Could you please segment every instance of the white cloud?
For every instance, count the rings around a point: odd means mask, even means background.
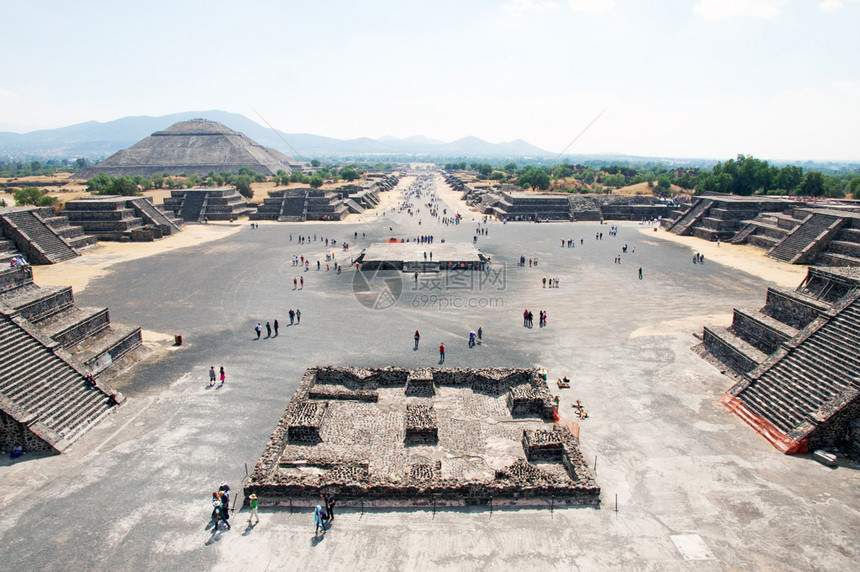
[[[511,0],[501,6],[502,10],[513,16],[519,16],[527,12],[543,12],[555,10],[559,8],[559,3],[549,0]]]
[[[571,9],[575,12],[590,12],[594,13],[608,11],[615,7],[615,0],[568,0],[568,3]]]
[[[823,11],[832,11],[840,8],[844,5],[841,0],[823,0],[818,6],[819,9]]]
[[[700,0],[693,8],[694,13],[701,15],[704,19],[713,21],[730,19],[736,17],[769,18],[778,15],[787,0]],[[828,2],[833,0],[824,0]]]

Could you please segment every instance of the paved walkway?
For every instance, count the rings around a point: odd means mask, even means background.
[[[0,463],[0,548],[4,570],[228,570],[563,569],[851,569],[859,559],[860,472],[850,468],[828,469],[807,458],[782,456],[716,402],[732,382],[690,351],[703,320],[725,319],[735,306],[763,306],[766,280],[714,263],[692,265],[689,247],[643,234],[639,224],[622,223],[617,237],[595,223],[533,224],[492,222],[476,245],[505,270],[494,284],[422,283],[417,290],[407,275],[398,303],[384,310],[369,310],[353,296],[351,272],[325,272],[324,241],[298,245],[295,236],[316,234],[351,243],[356,251],[392,231],[403,236],[432,233],[449,241],[472,242],[475,215],[464,212],[466,219],[458,228],[390,213],[363,224],[264,224],[217,240],[112,266],[75,298],[82,305],[109,305],[113,318],[164,334],[183,334],[186,345],[139,365],[122,387],[130,402],[62,456]],[[574,383],[561,393],[562,411],[581,398],[591,416],[581,424],[581,444],[604,492],[601,509],[456,510],[344,511],[324,538],[314,538],[311,513],[264,509],[258,527],[245,527],[246,513],[235,513],[233,531],[212,534],[208,521],[210,493],[223,479],[239,492],[246,465],[251,470],[306,367],[317,365],[435,366],[440,341],[447,347],[446,366],[543,366],[553,379],[567,374]],[[280,337],[256,341],[252,325],[277,318],[281,324]],[[522,328],[523,309],[548,311],[548,328]],[[293,254],[322,260],[323,270],[302,272],[290,264]],[[208,388],[208,366],[226,367],[225,387]],[[467,331],[483,324],[485,344],[468,349]],[[287,309],[302,309],[302,325],[288,326]],[[560,289],[541,288],[543,276],[560,276]],[[540,259],[537,268],[516,266],[519,256]],[[305,289],[292,291],[292,278],[305,276]],[[413,330],[421,329],[421,349],[413,351]],[[576,248],[560,248],[560,239],[577,238]],[[634,250],[613,263],[625,243]]]

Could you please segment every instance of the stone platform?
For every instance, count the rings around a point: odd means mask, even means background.
[[[370,270],[386,268],[408,271],[417,270],[426,271],[448,269],[480,269],[483,262],[487,262],[489,258],[472,245],[461,243],[440,243],[432,244],[412,242],[388,242],[384,243],[373,243],[365,250],[361,254],[357,260],[361,265],[361,270]]]
[[[501,505],[543,504],[551,499],[558,504],[598,505],[600,492],[592,472],[583,461],[577,439],[570,429],[553,422],[554,407],[548,387],[535,369],[503,368],[465,369],[423,368],[419,369],[325,367],[308,369],[245,489],[245,497],[256,493],[261,505],[317,505],[320,492],[334,493],[342,505],[388,506],[496,504]],[[414,392],[415,385],[429,385],[426,391]]]

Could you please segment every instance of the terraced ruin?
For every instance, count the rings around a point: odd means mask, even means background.
[[[256,494],[261,505],[314,505],[322,491],[337,494],[340,504],[370,506],[500,504],[543,504],[551,499],[558,504],[598,505],[600,492],[592,472],[582,459],[577,438],[569,427],[554,422],[555,410],[548,387],[536,369],[498,368],[473,369],[320,367],[307,370],[246,486],[244,495]]]
[[[738,377],[737,383],[721,397],[721,402],[784,453],[801,453],[824,447],[842,447],[855,457],[860,456],[860,269],[810,267],[807,277],[795,291],[768,287],[765,306],[760,310],[735,309],[732,326],[728,329],[704,327],[704,349],[724,367],[731,369]]]

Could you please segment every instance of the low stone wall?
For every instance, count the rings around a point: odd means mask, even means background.
[[[407,443],[414,444],[435,444],[438,440],[438,429],[436,417],[432,404],[407,404],[405,415],[405,439]]]
[[[526,400],[533,417],[551,417],[553,408],[549,390],[535,369],[500,368],[468,369],[343,368],[327,367],[307,370],[245,488],[245,496],[256,494],[261,505],[314,506],[321,492],[335,493],[341,506],[462,505],[487,503],[532,505],[547,503],[552,497],[556,504],[599,505],[600,488],[579,452],[576,438],[568,429],[551,425],[551,429],[523,433],[523,452],[529,459],[517,459],[503,469],[495,471],[487,478],[443,477],[443,461],[425,460],[423,452],[396,474],[373,470],[372,451],[326,447],[325,441],[318,447],[303,447],[327,435],[336,441],[336,420],[328,401],[308,401],[317,391],[332,396],[344,391],[350,398],[371,393],[382,387],[391,392],[415,382],[475,392],[493,392],[485,400],[503,399],[505,391]],[[405,401],[403,423],[404,445],[435,447],[439,436],[439,420],[431,400],[402,397]],[[285,447],[295,449],[289,457],[285,455]],[[351,451],[341,455],[332,451]]]

